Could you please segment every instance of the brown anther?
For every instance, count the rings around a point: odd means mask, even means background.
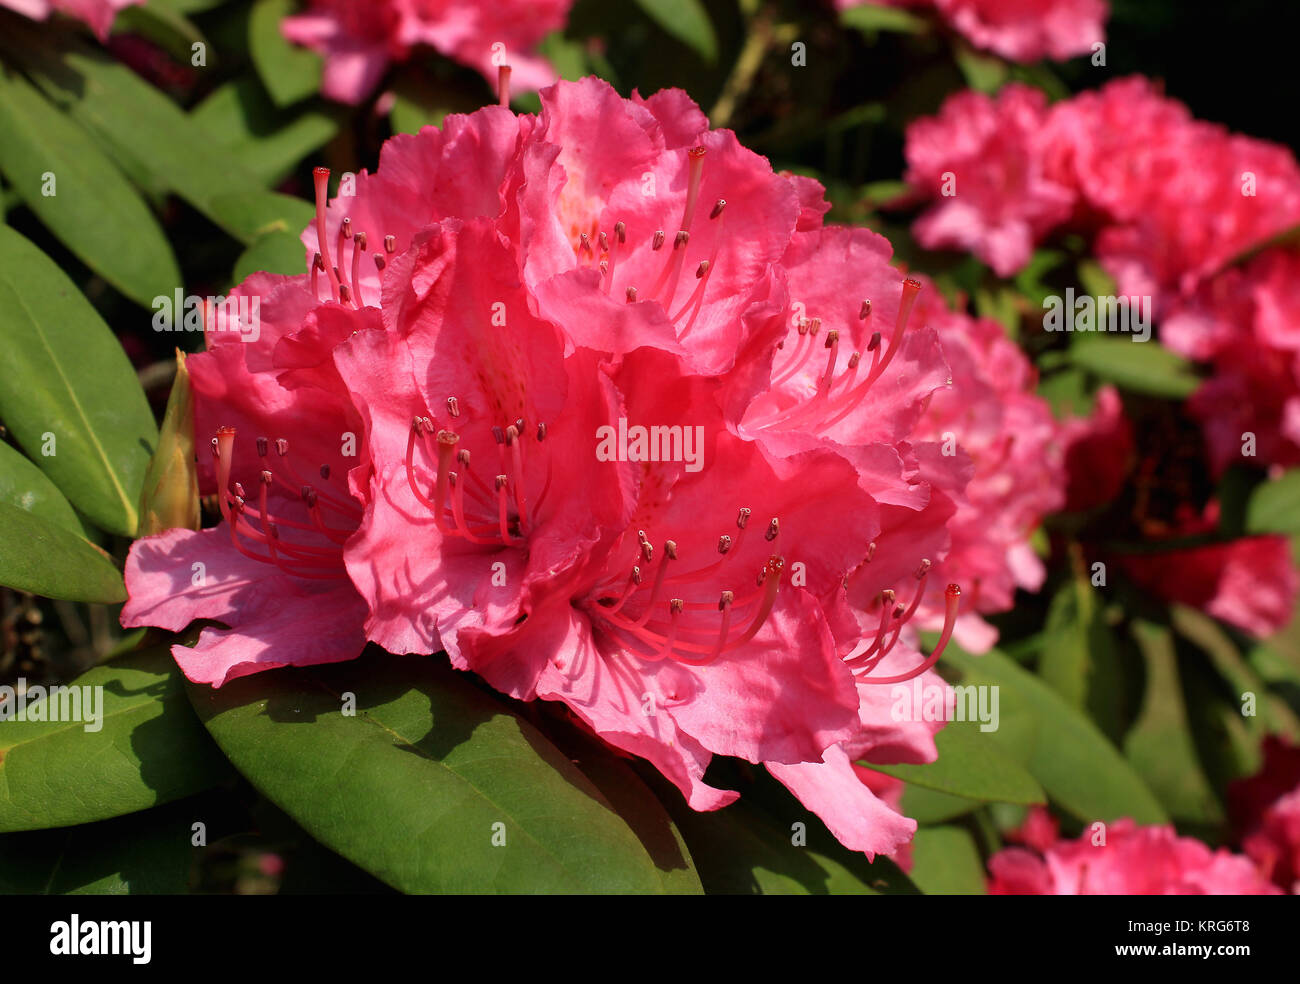
[[[258,437],[256,440],[256,446],[259,457],[266,457],[268,450],[268,441],[266,437]]]
[[[547,432],[547,426],[543,421],[537,425],[537,440],[539,443],[545,440]]]
[[[805,335],[809,332],[810,323],[809,319],[801,317],[797,325],[797,330],[799,335]]]
[[[642,541],[640,545],[641,551],[644,560],[647,564],[653,561],[653,545],[646,541]]]
[[[703,278],[709,268],[709,260],[703,260],[697,268],[696,273],[697,280]]]
[[[322,258],[320,252],[314,252],[312,268],[319,271],[323,271],[326,269]]]
[[[327,481],[330,477],[331,469],[329,464],[321,464],[319,471],[322,479]]]
[[[386,264],[383,254],[376,252],[372,254],[377,271],[384,271]]]
[[[453,447],[459,442],[460,438],[458,433],[448,430],[443,429],[438,431],[436,438],[439,444]],[[429,424],[426,417],[426,425]]]
[[[498,491],[506,487],[508,483],[508,476],[503,474],[498,474],[495,478],[495,486]]]
[[[245,498],[245,492],[242,484],[238,482],[234,482],[233,487],[236,497],[242,500]]]
[[[467,449],[460,449],[457,453],[457,461],[463,468],[467,470],[470,468],[471,460],[471,452]]]
[[[384,251],[390,254],[395,252],[395,235],[386,235],[384,239]]]
[[[276,439],[275,444],[278,455],[282,457],[287,455],[289,447],[287,440],[283,438]]]
[[[642,574],[639,566],[635,565],[633,566],[631,578],[633,584],[638,585],[642,584]]]
[[[775,540],[779,533],[779,524],[778,519],[774,517],[770,521],[769,526],[765,534],[765,540],[770,541]]]
[[[302,487],[301,493],[303,500],[309,508],[315,508],[317,501],[317,493],[309,484]]]
[[[865,559],[869,564],[873,560],[876,550],[876,544],[873,540],[868,547]]]
[[[718,607],[720,611],[724,611],[734,602],[734,592],[727,590],[721,592]]]
[[[673,615],[680,614],[684,609],[685,601],[680,598],[670,599],[670,610]]]
[[[262,470],[259,476],[261,483],[264,485],[270,486],[273,482],[273,474],[268,470]]]
[[[624,244],[626,241],[626,227],[624,222],[621,220],[615,223],[615,234],[619,244]]]
[[[503,428],[498,425],[494,425],[491,430],[493,436],[495,441],[498,445],[503,445],[505,442],[505,432]]]
[[[519,436],[518,428],[512,425],[505,429],[505,445],[508,447],[512,447]]]
[[[666,557],[673,560],[677,559],[677,551],[675,541],[670,539],[665,541],[664,546]]]
[[[607,234],[603,231],[601,231],[598,236],[598,240],[600,248],[603,252],[608,252],[609,248],[609,243]]]
[[[637,288],[634,286],[627,287],[625,292],[627,303],[635,303],[637,296]]]
[[[349,302],[351,299],[351,290],[347,284],[339,284],[339,290],[340,302],[345,303]]]
[[[665,234],[663,230],[659,230],[654,233],[652,244],[652,249],[656,251],[662,247],[665,241]]]
[[[675,237],[673,249],[677,249],[687,245],[690,237],[688,232],[685,230],[679,230]]]
[[[592,253],[593,251],[591,244],[589,235],[586,233],[580,233],[580,248],[583,252]]]
[[[739,510],[736,522],[737,527],[742,530],[746,528],[748,520],[751,514],[751,510],[746,507],[739,508]]]
[[[867,346],[867,351],[875,351],[880,347],[881,341],[881,336],[879,331],[873,333]]]
[[[715,203],[710,214],[710,219],[716,219],[721,215],[726,206],[726,202],[725,199],[718,199]]]
[[[830,330],[826,337],[824,347],[830,349],[838,342],[839,334],[838,330]]]
[[[861,359],[860,353],[855,351],[850,357],[847,364],[849,369],[853,369],[857,367]]]
[[[446,399],[446,404],[449,415],[453,418],[459,418],[460,414],[460,410],[458,398],[454,396],[451,396]]]
[[[810,319],[809,324],[809,332],[811,336],[815,337],[820,330],[822,321],[818,316]]]
[[[859,314],[860,320],[864,320],[870,315],[872,306],[871,301],[867,299],[862,302]]]
[[[344,238],[351,238],[352,236],[350,216],[342,219],[341,228],[341,233]]]
[[[919,580],[925,577],[933,565],[929,559],[922,559],[915,576]]]
[[[360,231],[355,234],[355,248],[359,250],[364,251],[367,247],[367,239],[365,231]]]
[[[719,553],[724,555],[730,551],[733,542],[732,539],[729,535],[724,534],[719,537],[717,549]]]

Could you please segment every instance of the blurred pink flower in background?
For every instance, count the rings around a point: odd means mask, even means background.
[[[1046,95],[1040,90],[1014,82],[994,97],[973,91],[960,92],[946,100],[937,116],[917,119],[906,128],[907,183],[934,203],[914,224],[919,242],[931,249],[949,248],[973,252],[1003,277],[1014,273],[1027,263],[1037,243],[1071,216],[1077,192],[1048,171],[1050,140]]]
[[[1102,833],[1089,828],[1077,839],[1048,843],[1042,824],[1032,839],[1037,852],[1018,847],[1005,848],[989,859],[989,893],[997,895],[1245,895],[1280,894],[1279,889],[1262,877],[1250,859],[1224,850],[1214,851],[1196,838],[1180,837],[1172,826],[1140,826],[1126,817],[1104,826],[1104,843],[1093,843]]]
[[[288,40],[313,48],[325,56],[323,91],[328,98],[351,104],[361,103],[376,87],[390,64],[405,61],[417,45],[428,45],[449,58],[478,70],[495,88],[498,64],[510,64],[512,91],[533,91],[554,81],[555,74],[548,62],[532,53],[544,35],[563,27],[572,0],[499,0],[490,4],[453,0],[310,0],[307,11],[285,19],[281,29]]]
[[[1105,41],[1104,30],[1109,8],[1105,0],[872,0],[881,5],[908,7],[927,7],[935,9],[945,21],[977,47],[991,51],[1013,61],[1032,62],[1044,58],[1062,60],[1092,51],[1092,44]],[[837,7],[844,9],[860,5],[861,0],[836,0]]]
[[[1068,479],[1065,508],[1072,512],[1085,511],[1111,503],[1120,492],[1133,461],[1135,443],[1131,424],[1126,417],[1118,390],[1113,385],[1105,385],[1098,390],[1093,412],[1085,417],[1072,417],[1063,422],[1061,438],[1065,448],[1065,465]]]
[[[45,21],[55,12],[64,14],[82,21],[92,29],[101,42],[107,39],[113,22],[118,12],[126,7],[141,4],[145,0],[0,0],[0,4],[35,20]]]
[[[1300,894],[1300,749],[1271,734],[1263,743],[1263,764],[1255,776],[1233,782],[1228,789],[1229,814],[1243,850],[1276,885],[1294,894]]]

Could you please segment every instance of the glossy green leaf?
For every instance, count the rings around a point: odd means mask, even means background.
[[[237,679],[219,690],[192,686],[191,698],[209,730],[236,769],[320,842],[394,887],[416,893],[663,892],[663,884],[650,854],[589,780],[538,731],[447,665],[444,657],[394,656],[370,651],[359,660],[305,671],[280,671]],[[355,695],[355,715],[344,714],[347,694]]]
[[[869,33],[880,31],[917,34],[927,31],[929,26],[926,20],[902,9],[871,3],[861,3],[843,10],[840,14],[841,23],[845,26]]]
[[[983,863],[974,839],[966,829],[958,826],[919,827],[913,839],[911,878],[925,894],[966,895],[986,895],[986,883]]]
[[[323,62],[320,55],[313,51],[293,44],[282,36],[280,27],[283,19],[297,12],[296,0],[255,0],[249,20],[249,52],[259,75],[267,90],[278,105],[289,105],[313,94],[320,88]]]
[[[1137,342],[1134,335],[1076,335],[1070,351],[1072,365],[1090,372],[1103,380],[1133,391],[1180,401],[1191,395],[1199,385],[1199,380],[1186,360],[1152,340]]]
[[[244,242],[251,244],[271,233],[279,232],[289,233],[296,237],[315,218],[314,206],[300,199],[276,192],[253,190],[215,196],[210,204],[214,212],[222,217],[222,224]],[[300,243],[299,272],[305,272],[306,249]]]
[[[74,700],[62,697],[39,710],[28,704],[25,719],[0,720],[0,831],[5,832],[82,824],[138,811],[204,790],[229,775],[227,767],[195,717],[183,690],[182,677],[166,644],[130,654],[90,670],[68,684],[69,689],[91,687],[98,697],[80,706],[80,720],[66,720],[78,712]],[[34,713],[61,718],[55,721],[30,719]],[[97,720],[92,720],[88,709],[97,709]]]
[[[1134,622],[1133,633],[1142,652],[1146,667],[1146,689],[1141,714],[1124,740],[1124,750],[1128,759],[1175,820],[1213,826],[1223,821],[1223,811],[1199,760],[1189,725],[1171,633],[1168,628],[1143,620]]]
[[[969,799],[1023,804],[1046,803],[1046,797],[1040,785],[1026,769],[1001,751],[990,733],[980,731],[980,726],[973,722],[946,724],[936,737],[939,756],[935,762],[922,765],[885,765],[865,763],[868,767],[919,786]]]
[[[234,282],[240,282],[253,273],[261,271],[283,274],[296,274],[304,271],[303,244],[297,235],[282,231],[275,231],[264,235],[247,248],[236,261],[233,276]]]
[[[25,80],[0,71],[0,170],[35,214],[75,255],[130,299],[147,307],[155,296],[168,295],[180,282],[180,272],[170,246],[158,222],[140,196],[90,135],[60,112]]]
[[[1263,483],[1257,487],[1251,496],[1246,511],[1246,531],[1252,533],[1276,533],[1295,534],[1300,533],[1300,468],[1292,468],[1277,478]]]
[[[212,207],[212,200],[220,196],[259,189],[260,181],[242,165],[235,156],[209,139],[205,130],[168,97],[99,49],[67,44],[54,49],[36,33],[22,27],[17,54],[39,88],[100,140],[129,175],[151,175],[156,185],[178,195],[237,238],[253,239],[226,225],[225,217]]]
[[[1001,717],[1017,714],[1033,717],[1037,726],[1035,738],[1028,749],[1027,768],[1055,803],[1084,822],[1130,816],[1140,824],[1167,823],[1167,816],[1159,802],[1118,751],[1086,716],[1080,713],[1051,688],[996,649],[975,658],[950,642],[942,661],[966,674],[963,683],[996,683],[1002,688],[1000,698]]]
[[[111,604],[125,600],[126,594],[121,574],[106,553],[79,534],[62,525],[5,502],[0,502],[0,585],[50,598]]]
[[[704,5],[698,0],[636,0],[637,5],[666,32],[694,49],[702,58],[711,63],[717,59],[717,38]]]
[[[37,466],[10,445],[0,442],[0,504],[8,504],[27,511],[34,516],[62,527],[80,536],[85,532],[74,510],[63,495]],[[0,539],[5,535],[0,531]]]
[[[183,894],[189,889],[194,854],[191,824],[199,818],[194,814],[202,805],[190,800],[109,820],[62,829],[0,834],[0,893],[8,895],[80,895]]]
[[[0,390],[0,416],[23,448],[83,514],[108,531],[132,536],[137,524],[137,504],[144,472],[158,437],[154,418],[130,362],[107,326],[64,273],[33,244],[9,228],[0,228],[0,318],[0,342],[6,353],[6,379]]]
[[[1123,732],[1126,719],[1126,694],[1116,639],[1107,622],[1101,598],[1087,577],[1071,576],[1053,598],[1039,649],[1038,674],[1073,706],[1088,714],[1111,740],[1118,741]]]

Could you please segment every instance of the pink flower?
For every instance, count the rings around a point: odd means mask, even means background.
[[[202,491],[215,492],[223,520],[218,526],[198,531],[175,529],[136,541],[128,556],[125,575],[129,598],[120,616],[123,626],[151,625],[178,632],[197,619],[213,619],[229,628],[204,628],[195,647],[173,646],[173,654],[190,680],[218,686],[243,675],[287,665],[311,665],[355,658],[364,646],[365,604],[347,576],[342,547],[356,531],[363,512],[347,473],[358,461],[361,421],[331,360],[334,347],[354,334],[380,333],[380,315],[374,307],[361,308],[357,296],[313,267],[312,273],[289,277],[256,273],[232,292],[225,308],[205,313],[208,349],[186,360],[193,389],[196,435],[210,438],[211,453],[199,462]],[[323,214],[326,171],[317,169],[318,206]]]
[[[118,11],[132,5],[140,4],[144,0],[0,0],[0,4],[34,20],[43,21],[48,19],[53,12],[59,12],[80,20],[89,26],[101,42],[107,40],[112,23]]]
[[[390,63],[406,60],[416,45],[429,45],[447,57],[478,70],[494,86],[498,83],[498,64],[511,65],[511,86],[522,91],[533,91],[555,80],[555,74],[548,62],[530,53],[546,34],[563,27],[572,0],[503,0],[489,5],[453,0],[371,0],[363,5],[352,0],[312,0],[307,12],[285,19],[281,26],[286,39],[315,49],[326,57],[322,92],[329,98],[352,104],[360,103],[376,88]]]
[[[1300,579],[1293,565],[1290,543],[1285,536],[1243,537],[1229,542],[1119,557],[1120,565],[1134,581],[1162,599],[1196,607],[1255,636],[1264,637],[1277,632],[1291,620],[1300,586]]]
[[[1065,448],[1065,465],[1068,477],[1065,509],[1072,512],[1089,510],[1112,502],[1119,493],[1131,466],[1135,448],[1132,426],[1124,414],[1121,398],[1114,386],[1106,385],[1098,389],[1094,410],[1090,416],[1069,418],[1062,426],[1060,438]]]
[[[989,893],[997,895],[1233,895],[1280,894],[1279,890],[1261,877],[1250,860],[1223,850],[1214,851],[1195,838],[1179,837],[1172,826],[1140,826],[1125,817],[1105,826],[1104,832],[1095,825],[1074,841],[1059,841],[1037,854],[1019,847],[1003,849],[989,860]]]
[[[1228,789],[1229,813],[1243,850],[1275,884],[1294,894],[1300,891],[1300,749],[1292,746],[1276,736],[1265,737],[1263,745],[1264,763],[1255,776],[1233,782]]]
[[[946,100],[938,115],[911,122],[906,131],[907,184],[937,202],[914,225],[918,240],[928,248],[950,248],[971,251],[1004,277],[1024,267],[1041,238],[1072,215],[1077,193],[1047,169],[1050,148],[1046,99],[1042,91],[1014,82],[993,98],[975,91],[959,92]]]
[[[1034,394],[1038,373],[996,320],[971,318],[961,311],[950,309],[936,291],[927,291],[917,315],[940,336],[951,374],[951,386],[936,390],[914,436],[945,445],[950,455],[958,445],[971,459],[972,477],[948,526],[953,542],[937,576],[962,580],[970,612],[996,613],[1011,609],[1016,588],[1034,592],[1042,586],[1046,571],[1028,540],[1045,515],[1060,508],[1065,498],[1064,431],[1056,422],[1046,401]],[[979,628],[970,624],[965,631],[973,637]],[[993,639],[988,637],[979,649],[986,649]]]
[[[524,277],[543,315],[563,324],[573,343],[617,355],[648,345],[681,357],[695,370],[711,376],[727,371],[756,338],[776,329],[775,315],[783,299],[775,270],[802,216],[800,185],[773,172],[767,160],[742,147],[730,130],[710,131],[705,116],[681,90],[665,90],[646,98],[623,99],[606,83],[592,78],[544,90],[542,116],[522,147],[519,202],[519,241]]]
[[[1109,12],[1106,0],[874,0],[885,5],[913,7],[931,4],[950,25],[977,47],[989,50],[1014,61],[1031,62],[1047,57],[1062,60],[1091,51],[1094,43],[1104,41],[1104,24]],[[841,10],[860,5],[861,0],[835,0]]]
[[[1201,420],[1216,474],[1235,463],[1290,466],[1300,463],[1300,316],[1300,253],[1285,248],[1268,249],[1245,265],[1228,270],[1202,283],[1195,293],[1179,299],[1162,326],[1162,338],[1169,347],[1189,357],[1212,363],[1214,375],[1189,399],[1189,410]]]

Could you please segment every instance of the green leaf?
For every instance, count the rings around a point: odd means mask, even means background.
[[[182,689],[182,677],[166,644],[130,654],[94,668],[72,681],[68,688],[96,687],[99,731],[89,730],[83,721],[31,721],[33,705],[27,705],[27,720],[0,720],[0,833],[81,824],[138,811],[201,791],[224,779],[229,771],[194,716]],[[60,698],[56,704],[42,702],[46,712],[53,708],[64,719],[77,709]],[[88,718],[86,704],[81,705],[81,718]]]
[[[696,813],[678,799],[667,804],[686,839],[707,894],[819,895],[866,895],[915,892],[915,886],[885,858],[869,864],[861,854],[851,868],[816,846],[795,846],[790,828],[780,829],[769,816],[743,799],[719,811]],[[807,823],[807,817],[801,813],[801,822]]]
[[[296,274],[304,271],[304,247],[298,236],[284,231],[273,231],[263,236],[246,249],[237,260],[233,272],[233,281],[240,282],[251,274],[260,271],[283,274]]]
[[[154,0],[146,5],[128,7],[118,12],[113,24],[113,34],[136,34],[154,43],[179,62],[189,66],[195,51],[193,45],[202,43],[205,47],[204,56],[209,68],[216,64],[213,48],[195,24],[174,4],[162,3]]]
[[[1295,534],[1300,533],[1300,468],[1291,468],[1277,478],[1263,483],[1257,487],[1251,496],[1247,507],[1245,525],[1248,533],[1274,533]]]
[[[964,895],[986,895],[986,882],[984,868],[975,840],[968,831],[958,826],[919,827],[913,839],[911,878],[925,894]]]
[[[126,594],[122,578],[109,555],[76,532],[19,507],[0,501],[0,585],[50,598],[111,604],[125,600]]]
[[[637,5],[666,32],[694,49],[706,62],[713,63],[717,57],[717,39],[704,5],[698,0],[636,0]]]
[[[297,11],[295,0],[256,0],[249,19],[249,52],[259,76],[277,105],[284,107],[316,93],[321,86],[323,60],[316,52],[290,43],[281,33],[280,27],[282,20]]]
[[[982,805],[981,801],[955,796],[912,784],[906,784],[902,797],[902,814],[916,820],[921,824],[937,824],[974,811]]]
[[[234,236],[252,241],[227,226],[222,215],[211,207],[215,197],[259,188],[259,181],[231,153],[213,144],[206,131],[165,95],[100,50],[69,43],[54,49],[39,35],[24,27],[15,33],[18,44],[13,53],[50,98],[95,135],[128,174],[153,176],[155,185],[175,193]]]
[[[902,9],[869,3],[864,3],[843,10],[840,14],[841,23],[845,26],[870,34],[881,31],[916,34],[923,33],[930,28],[926,20]]]
[[[241,165],[262,184],[269,187],[278,183],[291,173],[299,163],[334,137],[339,129],[338,114],[316,108],[288,110],[277,109],[254,78],[244,77],[217,89],[191,111],[190,117],[205,130],[212,141],[238,159]]]
[[[975,658],[950,641],[942,661],[964,672],[964,683],[996,683],[1002,688],[1000,699],[1002,719],[1018,714],[1033,718],[1037,725],[1034,739],[1027,747],[1027,768],[1055,803],[1084,822],[1130,816],[1142,825],[1167,822],[1165,811],[1137,774],[1094,724],[1043,682],[996,649]]]
[[[276,192],[253,190],[215,196],[210,203],[214,212],[222,216],[223,225],[244,242],[251,244],[271,233],[284,232],[297,236],[314,218],[314,206],[300,199]],[[299,261],[295,272],[305,272],[306,248],[299,243]]]
[[[218,690],[192,686],[190,698],[221,749],[244,776],[319,841],[397,889],[414,893],[542,892],[661,893],[664,887],[653,859],[596,788],[543,735],[447,665],[444,657],[395,656],[370,651],[361,659],[326,668],[268,673],[238,679]],[[355,715],[343,714],[347,694],[355,695]]]
[[[980,732],[978,724],[953,722],[946,725],[935,737],[939,758],[933,763],[921,765],[883,765],[875,763],[862,763],[870,768],[906,781],[914,785],[972,800],[1006,802],[1021,804],[1042,804],[1047,800],[1040,785],[1027,770],[999,750],[990,733]]]
[[[1136,336],[1113,338],[1102,335],[1090,336],[1077,334],[1069,352],[1072,365],[1086,370],[1104,380],[1133,391],[1175,400],[1185,399],[1197,389],[1199,381],[1187,360],[1151,340],[1144,342],[1135,341]]]
[[[146,398],[126,356],[105,323],[62,271],[33,244],[7,227],[0,227],[0,308],[6,315],[0,322],[0,341],[6,352],[6,381],[0,389],[0,416],[29,456],[84,514],[105,530],[129,536],[136,530],[138,500],[145,469],[157,441],[157,428]]]
[[[36,517],[64,528],[78,535],[84,535],[84,529],[72,506],[41,470],[17,450],[0,441],[0,503],[11,505],[29,512]],[[0,531],[0,539],[4,539],[4,533]]]
[[[1074,707],[1089,714],[1108,737],[1116,741],[1121,737],[1126,721],[1126,688],[1115,637],[1106,620],[1105,611],[1095,589],[1085,575],[1074,575],[1067,581],[1053,599],[1041,643],[1037,669],[1040,676]]]
[[[193,823],[202,804],[190,800],[122,817],[72,828],[0,834],[0,893],[8,895],[68,895],[183,894],[190,889],[190,873],[195,853],[191,843]]]
[[[1147,682],[1144,702],[1140,716],[1124,740],[1125,755],[1175,820],[1213,826],[1223,821],[1223,812],[1199,760],[1189,725],[1171,633],[1168,628],[1143,620],[1135,620],[1132,631],[1145,660]]]
[[[86,132],[61,113],[24,79],[0,71],[0,130],[6,135],[0,142],[0,169],[35,214],[74,254],[130,299],[147,307],[155,296],[169,295],[182,278],[164,232],[138,193]]]

